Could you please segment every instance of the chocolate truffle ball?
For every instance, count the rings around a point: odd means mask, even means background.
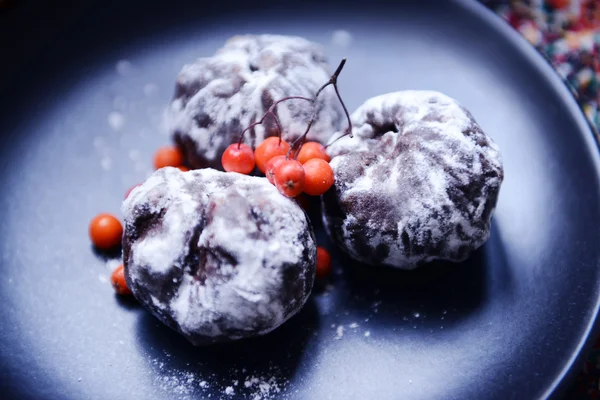
[[[206,169],[183,172],[175,168],[164,168],[157,171],[144,183],[133,190],[122,206],[125,223],[123,250],[126,282],[137,299],[162,322],[179,332],[195,345],[233,340],[265,334],[276,328],[300,310],[311,292],[315,273],[316,249],[314,234],[303,210],[293,201],[281,195],[266,179]]]
[[[467,110],[456,101],[441,93],[430,91],[401,91],[371,98],[355,111],[352,116],[354,137],[345,136],[328,148],[335,177],[335,186],[323,196],[323,219],[330,237],[352,258],[369,265],[386,265],[404,269],[412,269],[425,262],[436,260],[463,261],[487,240],[490,233],[491,218],[503,178],[503,169],[498,146],[482,130]]]
[[[194,168],[210,167],[222,170],[220,161],[222,153],[228,145],[237,141],[242,131],[254,122],[258,121],[274,102],[288,96],[300,96],[312,98],[319,87],[329,81],[330,73],[320,46],[298,37],[270,35],[248,35],[231,38],[214,56],[200,59],[189,65],[185,65],[177,78],[175,94],[169,110],[168,124],[174,140],[182,150],[187,163]],[[343,112],[333,90],[327,89],[320,95],[316,105],[318,111],[316,120],[307,139],[325,143],[340,128]],[[290,100],[279,104],[275,110],[283,129],[283,139],[290,141],[300,136],[304,131],[313,109],[311,103],[303,100]],[[258,125],[247,132],[244,138],[245,143],[254,148],[267,137],[277,135],[278,131],[272,117],[268,116],[262,125]]]

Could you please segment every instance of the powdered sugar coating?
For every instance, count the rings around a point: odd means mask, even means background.
[[[374,265],[387,265],[411,270],[422,263],[437,259],[462,261],[489,238],[492,214],[503,178],[503,168],[498,147],[481,129],[467,110],[456,101],[441,93],[430,91],[401,91],[371,98],[352,114],[354,138],[343,137],[328,148],[335,177],[335,187],[323,196],[325,226],[332,237],[350,256],[362,262]]]
[[[233,37],[212,57],[198,59],[195,63],[184,66],[177,79],[175,95],[170,108],[169,123],[174,139],[184,151],[187,160],[194,168],[207,167],[221,169],[220,157],[226,147],[237,140],[242,130],[261,118],[273,102],[288,96],[300,96],[312,98],[319,87],[329,80],[326,61],[320,46],[298,37],[271,35],[247,35]],[[307,138],[325,143],[339,127],[343,113],[333,90],[325,90],[317,100],[318,116]],[[311,103],[300,100],[291,100],[279,104],[276,109],[286,140],[295,139],[303,133],[312,112]],[[265,122],[246,133],[244,142],[254,147],[266,137],[277,135],[277,129],[272,118],[268,117]]]
[[[282,324],[303,306],[311,291],[315,272],[316,250],[314,235],[304,212],[295,202],[280,195],[266,179],[207,169],[183,172],[175,168],[164,168],[157,171],[143,184],[133,190],[122,206],[125,222],[123,253],[127,283],[138,300],[164,323],[183,334],[195,345],[265,334]]]

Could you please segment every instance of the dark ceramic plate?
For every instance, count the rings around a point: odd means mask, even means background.
[[[373,399],[522,399],[560,395],[568,379],[581,368],[582,354],[592,337],[599,301],[600,214],[599,159],[593,135],[571,95],[548,64],[518,34],[476,2],[340,2],[336,4],[279,1],[269,6],[223,0],[205,5],[201,2],[105,1],[14,2],[14,8],[0,11],[1,86],[0,223],[0,389],[3,398],[91,399],[208,398]],[[489,242],[468,261],[460,265],[436,264],[411,272],[371,269],[352,263],[334,252],[335,270],[330,285],[318,289],[303,311],[275,332],[263,338],[209,348],[194,348],[134,303],[116,298],[107,280],[113,263],[92,251],[87,235],[88,220],[99,211],[118,212],[125,189],[147,176],[154,148],[169,142],[160,123],[162,110],[170,99],[176,75],[182,65],[200,55],[210,55],[231,35],[249,32],[295,33],[324,44],[333,65],[345,55],[349,60],[339,83],[351,110],[373,95],[403,89],[436,89],[461,101],[502,148],[506,173]],[[347,47],[342,34],[331,35],[338,28],[350,32],[352,41]],[[318,226],[320,241],[327,240]]]

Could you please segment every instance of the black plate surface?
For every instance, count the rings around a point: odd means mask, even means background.
[[[0,103],[0,210],[0,390],[5,398],[97,399],[202,398],[390,399],[538,398],[561,392],[566,378],[580,367],[578,358],[593,328],[599,297],[600,221],[599,158],[593,136],[574,100],[549,65],[516,33],[476,2],[343,2],[327,4],[306,2],[240,3],[224,0],[206,5],[201,2],[105,1],[20,2],[0,14]],[[373,270],[353,264],[335,252],[335,273],[329,286],[318,289],[302,312],[278,330],[264,338],[210,348],[193,348],[134,303],[116,299],[107,280],[113,265],[91,250],[86,230],[89,219],[99,211],[118,212],[124,192],[150,172],[152,150],[169,141],[161,124],[161,113],[171,96],[175,77],[181,66],[199,56],[212,54],[231,35],[247,32],[297,34],[324,44],[333,65],[343,56],[350,58],[339,83],[351,110],[373,95],[403,89],[433,89],[443,91],[466,105],[503,150],[506,174],[489,242],[464,265],[435,264],[413,272]],[[348,30],[353,40],[347,48],[331,42],[333,30]]]

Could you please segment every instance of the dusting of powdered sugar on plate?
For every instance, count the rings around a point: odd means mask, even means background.
[[[265,400],[286,399],[290,397],[287,391],[289,380],[282,377],[277,368],[271,367],[261,373],[251,373],[245,368],[232,368],[227,371],[227,378],[219,377],[213,373],[201,373],[197,371],[170,367],[164,358],[150,358],[149,362],[155,373],[153,377],[153,383],[162,391],[183,400],[199,398],[197,397],[218,399],[235,398],[241,398],[253,400]]]

